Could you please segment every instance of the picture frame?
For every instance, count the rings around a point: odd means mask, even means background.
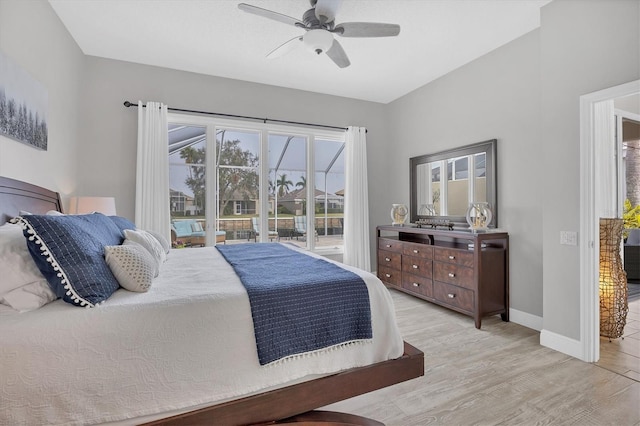
[[[28,145],[45,152],[48,148],[48,94],[46,88],[37,80],[2,52],[0,52],[0,135]]]

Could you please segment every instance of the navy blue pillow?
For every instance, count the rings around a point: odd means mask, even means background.
[[[136,225],[126,218],[118,216],[109,216],[109,217],[115,224],[120,230],[124,239],[124,230],[136,230]]]
[[[100,213],[84,215],[67,215],[59,216],[41,215],[19,216],[14,220],[22,225],[28,248],[33,259],[55,293],[69,303],[79,306],[93,307],[107,299],[120,287],[104,258],[104,246],[120,245],[123,240],[120,230],[110,218]]]

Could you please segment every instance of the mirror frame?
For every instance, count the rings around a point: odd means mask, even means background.
[[[490,204],[493,214],[493,218],[489,226],[491,228],[496,228],[498,223],[498,205],[497,182],[497,139],[489,140],[444,151],[410,158],[410,220],[413,224],[420,218],[434,217],[438,219],[447,220],[454,223],[454,226],[461,226],[468,227],[467,221],[465,216],[419,216],[417,212],[418,211],[417,194],[417,165],[479,153],[485,153],[486,157],[486,201]]]

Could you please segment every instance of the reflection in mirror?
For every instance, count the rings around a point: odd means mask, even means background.
[[[474,198],[474,202],[487,202],[487,198],[486,171],[486,154],[484,153],[473,154],[473,160],[475,164],[475,170],[474,177],[475,175]]]
[[[448,177],[447,202],[447,214],[455,216],[460,216],[465,215],[468,207],[469,181],[468,177],[469,167],[469,158],[466,156],[447,160]]]
[[[497,226],[497,192],[495,176],[496,162],[496,146],[496,139],[443,152],[411,158],[411,221],[415,222],[419,217],[436,216],[453,222],[457,224],[466,224],[465,218],[468,207],[471,202],[489,202],[494,213],[494,219],[491,224],[491,228]],[[446,179],[443,179],[443,170],[446,170]]]

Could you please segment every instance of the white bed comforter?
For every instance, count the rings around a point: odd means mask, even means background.
[[[0,311],[0,425],[134,423],[159,417],[163,414],[230,399],[294,381],[399,357],[403,352],[403,343],[396,324],[393,303],[387,290],[374,275],[342,265],[362,276],[369,290],[374,340],[372,344],[352,345],[325,353],[263,367],[259,365],[255,344],[249,301],[245,290],[233,270],[215,248],[172,250],[149,293],[133,293],[120,289],[100,307],[91,309],[74,307],[59,300],[34,311],[22,314],[7,310]]]

